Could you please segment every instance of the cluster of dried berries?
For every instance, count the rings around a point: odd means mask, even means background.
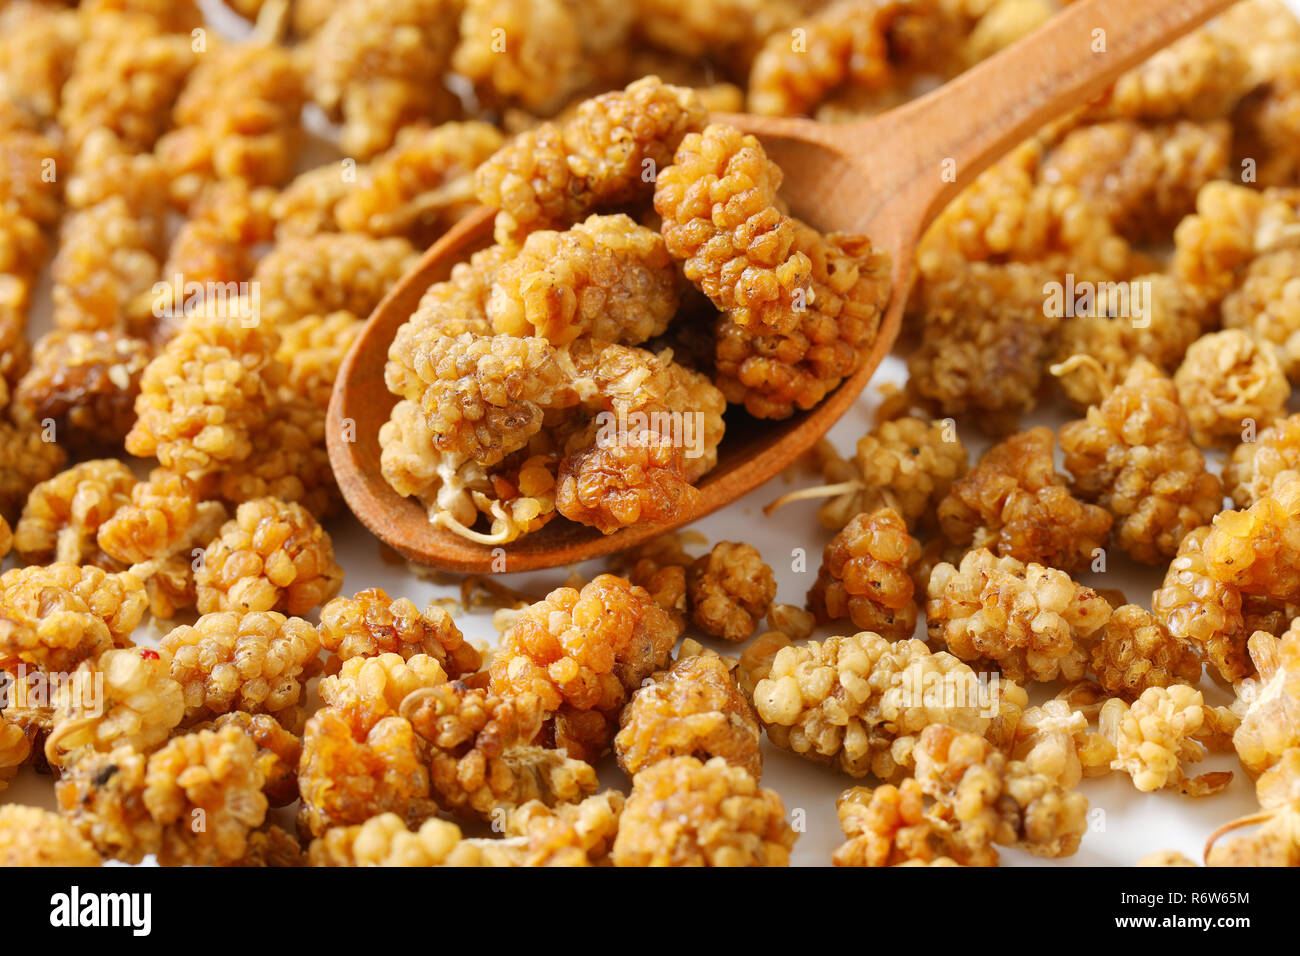
[[[545,731],[555,745],[582,759],[593,760],[610,748],[621,708],[643,680],[665,665],[682,628],[644,589],[609,574],[598,576],[579,590],[566,587],[551,592],[545,599],[520,611],[491,660],[491,689],[503,696],[526,693],[537,694],[547,715]]]
[[[938,520],[947,539],[964,548],[988,548],[999,555],[1070,571],[1079,571],[1092,563],[1109,539],[1113,518],[1102,508],[1075,499],[1062,476],[1056,472],[1054,462],[1055,436],[1049,428],[1039,427],[1012,436],[989,449],[971,471],[953,483],[946,497],[937,505]]]
[[[1211,866],[1300,862],[1300,480],[1300,429],[1285,409],[1300,368],[1300,28],[1276,0],[1247,0],[1121,77],[1095,101],[1037,133],[964,188],[919,243],[909,378],[847,461],[824,444],[815,455],[825,483],[781,499],[829,498],[818,517],[833,534],[805,609],[776,603],[776,576],[753,546],[725,540],[697,558],[682,535],[651,540],[608,574],[537,600],[512,593],[492,656],[469,644],[447,611],[371,589],[337,599],[342,574],[322,522],[340,503],[325,447],[327,406],[344,356],[366,317],[427,246],[480,203],[496,209],[495,240],[428,290],[391,345],[386,380],[398,401],[380,436],[382,475],[444,527],[483,545],[507,544],[559,517],[605,531],[687,518],[719,456],[728,402],[759,418],[780,419],[817,404],[857,368],[891,293],[887,258],[863,236],[821,233],[791,215],[778,194],[783,174],[755,139],[708,120],[710,110],[860,119],[974,64],[1051,17],[1054,2],[807,0],[597,0],[233,0],[232,10],[260,21],[250,40],[213,37],[193,2],[86,0],[77,9],[22,0],[0,10],[0,552],[20,564],[0,575],[0,669],[50,693],[6,702],[0,717],[0,788],[27,763],[56,768],[59,812],[0,807],[0,864],[87,864],[152,856],[165,865],[785,865],[796,835],[778,795],[759,787],[760,739],[883,785],[842,795],[840,865],[996,865],[998,844],[1052,857],[1074,852],[1085,829],[1080,780],[1118,769],[1141,789],[1217,794],[1231,774],[1188,775],[1187,765],[1230,746],[1256,783],[1259,812],[1220,827],[1206,856]],[[1138,561],[1168,568],[1150,610],[1070,577],[1103,565],[1110,541]],[[341,156],[295,177],[308,99],[341,124]],[[1052,385],[1086,416],[1059,431],[1017,425]],[[48,264],[53,327],[28,342],[27,313]],[[195,609],[155,650],[133,645],[146,612],[165,620]],[[597,792],[595,760],[612,748],[632,793]],[[1231,710],[1207,705],[1196,685],[1206,663],[1237,695]],[[1002,438],[970,470],[957,419]],[[677,639],[686,627],[744,646],[738,663]],[[811,642],[815,625],[843,619],[862,632]],[[468,837],[438,814],[493,824],[492,838]],[[1236,447],[1219,481],[1198,447]],[[297,837],[265,819],[299,800]],[[146,481],[117,458],[123,451],[157,461]],[[921,590],[932,649],[911,638]],[[1017,681],[1061,685],[1036,707]]]
[[[1065,572],[1033,563],[1026,564],[1009,557],[998,557],[984,548],[968,552],[957,566],[942,562],[931,572],[926,613],[930,637],[966,662],[992,662],[1012,681],[1077,680],[1085,674],[1090,658],[1091,647],[1112,615],[1112,607],[1097,592],[1072,580]]]
[[[1213,773],[1189,780],[1183,764],[1200,761],[1206,752],[1199,739],[1213,732],[1214,717],[1208,719],[1201,692],[1186,684],[1154,686],[1147,689],[1131,704],[1119,698],[1110,698],[1100,711],[1100,732],[1109,739],[1117,752],[1111,767],[1129,773],[1137,790],[1150,791],[1178,785],[1186,793],[1199,796],[1221,790],[1231,779],[1231,773]]]
[[[945,865],[992,866],[999,862],[995,843],[1019,848],[1041,857],[1060,857],[1074,854],[1087,827],[1087,799],[1020,761],[1010,761],[981,736],[938,723],[924,730],[916,748],[916,776],[874,790],[858,787],[844,792],[837,805],[847,842],[836,851],[833,862],[840,866]]]
[[[531,130],[503,148],[477,171],[478,198],[497,208],[497,246],[478,253],[430,291],[392,343],[385,381],[400,399],[380,435],[384,475],[397,492],[419,498],[435,522],[479,543],[506,543],[559,515],[609,533],[633,524],[678,521],[696,504],[695,482],[715,464],[725,403],[743,404],[753,415],[782,418],[816,403],[855,369],[878,327],[888,295],[886,260],[864,237],[822,234],[780,212],[775,203],[781,174],[754,140],[725,125],[705,128],[703,105],[694,92],[647,77],[620,91],[585,101],[569,119]],[[663,335],[678,316],[710,311],[697,296],[684,302],[677,266],[717,309],[712,381],[675,360],[671,348],[655,352],[631,347]],[[652,197],[660,220],[658,230],[637,223]],[[489,531],[475,530],[480,514],[488,516]],[[712,208],[729,210],[714,222]]]
[[[987,733],[1003,744],[1028,700],[1023,690],[1010,680],[986,688],[972,669],[947,652],[932,653],[921,641],[907,640],[892,643],[876,634],[863,632],[851,637],[835,637],[801,646],[792,645],[788,638],[766,641],[766,653],[742,659],[741,669],[762,669],[761,679],[750,673],[755,709],[772,742],[816,762],[834,764],[858,778],[870,773],[882,780],[895,780],[911,769],[917,737],[929,724],[944,723],[980,734]]]
[[[808,595],[808,605],[821,623],[848,618],[858,630],[874,632],[890,640],[911,638],[915,629],[918,609],[914,597],[914,584],[908,570],[920,557],[920,544],[908,534],[903,518],[890,507],[870,513],[858,514],[827,545],[817,579]]]
[[[1089,407],[1086,418],[1066,425],[1060,431],[1060,443],[1075,492],[1084,500],[1097,502],[1116,518],[1115,538],[1119,547],[1138,561],[1155,564],[1172,558],[1187,535],[1210,521],[1222,506],[1222,488],[1218,477],[1207,471],[1204,455],[1192,443],[1190,422],[1173,383],[1149,362],[1138,359],[1121,382],[1100,404]]]
[[[540,698],[531,693],[503,696],[458,681],[419,689],[402,701],[402,716],[409,720],[416,733],[428,743],[431,794],[441,809],[472,819],[493,820],[498,814],[537,799],[547,806],[575,802],[598,788],[595,770],[582,760],[569,757],[566,752],[534,745],[546,716]]]
[[[911,531],[933,519],[934,506],[947,495],[952,483],[966,473],[968,465],[967,453],[957,433],[955,421],[949,419],[930,421],[907,416],[886,420],[859,440],[853,461],[845,460],[826,442],[816,449],[826,486],[789,493],[767,507],[768,513],[788,502],[811,497],[831,497],[819,510],[818,517],[824,527],[838,532],[855,516],[888,507],[900,514]]]
[[[705,761],[716,756],[746,770],[756,780],[761,777],[760,728],[752,706],[741,692],[726,660],[701,648],[697,654],[680,653],[672,668],[652,675],[651,682],[632,695],[620,718],[621,728],[613,742],[620,767],[632,778],[648,766],[676,756],[693,756]]]
[[[482,654],[465,640],[445,608],[430,604],[422,613],[408,598],[391,598],[381,589],[371,588],[350,597],[337,597],[322,608],[318,627],[320,646],[332,654],[326,668],[334,673],[341,664],[355,658],[367,658],[395,652],[407,660],[418,653],[438,661],[449,678],[456,679],[478,671],[482,664]]]

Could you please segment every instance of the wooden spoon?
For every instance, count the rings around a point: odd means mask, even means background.
[[[701,480],[698,507],[671,525],[636,525],[607,536],[559,517],[541,529],[499,549],[475,543],[432,524],[418,501],[400,496],[381,477],[378,433],[396,400],[386,389],[383,375],[388,346],[429,285],[446,279],[453,265],[491,243],[493,210],[480,207],[443,236],[379,304],[343,361],[328,411],[328,453],[344,497],[357,517],[377,536],[413,562],[457,572],[513,572],[565,565],[619,551],[717,510],[763,484],[806,452],[853,403],[897,338],[911,278],[914,246],[936,214],[987,166],[1050,121],[1097,96],[1121,74],[1231,4],[1231,0],[1086,0],[1065,9],[1039,30],[922,98],[864,122],[833,126],[809,120],[730,115],[714,117],[756,135],[785,173],[782,194],[795,214],[822,230],[864,233],[892,255],[893,296],[877,338],[858,370],[816,408],[781,422],[756,421],[734,407],[727,412],[727,432],[716,468]]]

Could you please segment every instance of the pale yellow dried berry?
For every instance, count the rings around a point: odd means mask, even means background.
[[[991,661],[1013,681],[1077,679],[1085,673],[1091,646],[1112,614],[1110,605],[1092,589],[1073,582],[1064,572],[1033,563],[1027,564],[980,549],[966,554],[958,567],[943,562],[930,574],[927,622],[932,640],[941,642],[959,658],[972,662]]]

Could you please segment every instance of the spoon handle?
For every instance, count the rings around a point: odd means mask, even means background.
[[[922,228],[981,171],[1048,122],[1099,95],[1123,73],[1232,4],[1236,0],[1084,0],[1066,8],[1038,30],[927,95],[862,126],[843,130],[845,138],[861,137],[864,150],[886,138],[894,160],[883,193],[908,192],[922,215]]]

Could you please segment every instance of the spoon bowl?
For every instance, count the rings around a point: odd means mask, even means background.
[[[1122,73],[1234,2],[1227,0],[1088,0],[1072,5],[1035,32],[928,95],[865,122],[832,126],[808,120],[725,114],[711,118],[754,134],[786,175],[781,192],[793,213],[820,230],[863,233],[891,255],[892,297],[877,335],[855,372],[817,406],[783,421],[757,421],[734,406],[727,410],[727,430],[716,467],[698,482],[698,505],[672,524],[637,524],[608,535],[559,517],[508,545],[494,547],[472,542],[432,523],[417,500],[400,496],[381,476],[378,434],[396,401],[383,382],[388,346],[430,285],[447,279],[453,266],[491,243],[494,209],[477,208],[432,245],[375,309],[342,363],[328,410],[327,441],[332,466],[347,505],[368,529],[410,561],[457,573],[517,572],[566,565],[620,551],[722,508],[779,474],[813,446],[855,401],[898,338],[913,273],[913,251],[921,234],[941,208],[998,157],[1051,120],[1097,96]],[[1095,50],[1099,30],[1105,50]]]

